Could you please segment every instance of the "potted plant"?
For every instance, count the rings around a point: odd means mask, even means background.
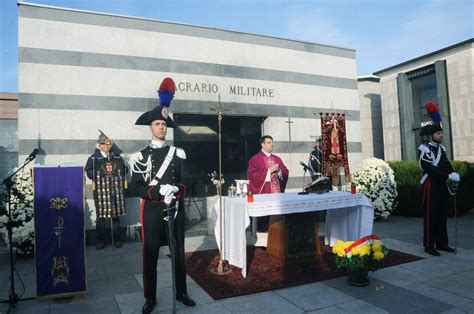
[[[336,264],[337,268],[343,268],[347,269],[349,276],[348,283],[357,286],[364,286],[369,284],[368,273],[370,271],[375,271],[383,267],[383,261],[388,253],[388,249],[383,244],[378,237],[374,235],[370,235],[362,238],[356,241],[345,241],[338,240],[333,247],[332,251],[336,256]]]
[[[387,219],[396,206],[397,200],[397,184],[395,180],[394,172],[390,167],[390,165],[381,159],[373,158],[369,158],[362,161],[362,162],[352,175],[351,184],[355,184],[357,192],[364,194],[370,201],[374,209],[374,219]]]

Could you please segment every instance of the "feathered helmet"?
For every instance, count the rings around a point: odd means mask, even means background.
[[[105,144],[111,146],[113,145],[113,141],[106,135],[105,134],[105,133],[100,130],[99,129],[100,135],[99,133],[98,141],[96,141],[100,144]]]
[[[441,116],[438,105],[435,103],[430,101],[425,105],[428,115],[432,118],[432,122],[426,125],[421,129],[420,134],[422,136],[428,136],[433,134],[439,131],[443,131],[441,120]]]
[[[160,105],[151,110],[144,113],[139,117],[135,123],[137,125],[150,125],[153,121],[158,120],[163,120],[167,123],[167,127],[174,128],[176,127],[173,121],[169,116],[169,108],[175,92],[175,86],[174,82],[172,78],[166,77],[162,82],[158,90],[158,96]]]

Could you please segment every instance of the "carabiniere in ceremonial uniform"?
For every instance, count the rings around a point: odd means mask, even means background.
[[[425,251],[430,255],[439,256],[438,250],[450,252],[456,251],[448,245],[447,219],[449,207],[449,195],[447,185],[448,181],[460,182],[460,176],[453,169],[446,155],[446,149],[441,143],[443,136],[443,132],[439,110],[436,104],[430,102],[426,104],[427,111],[435,122],[427,125],[421,130],[420,135],[425,136],[429,136],[430,141],[419,146],[419,161],[421,169],[424,173],[420,182],[422,185],[422,209],[424,216],[424,235],[423,239]]]
[[[195,302],[187,295],[186,278],[186,272],[184,260],[184,238],[185,216],[183,198],[187,189],[182,181],[182,166],[186,156],[184,150],[169,145],[164,141],[168,127],[175,127],[174,123],[168,115],[167,110],[174,93],[174,83],[170,78],[166,78],[160,86],[159,93],[161,105],[141,115],[136,122],[137,125],[150,125],[153,139],[148,147],[135,154],[132,158],[132,182],[130,188],[133,193],[142,198],[140,213],[140,217],[142,228],[143,250],[143,275],[145,303],[142,310],[143,314],[151,312],[156,304],[157,266],[160,246],[165,245],[168,241],[168,224],[164,219],[166,215],[164,210],[178,201],[178,210],[175,221],[175,230],[174,235],[176,247],[170,251],[175,253],[176,300],[180,301],[187,306],[194,306]]]

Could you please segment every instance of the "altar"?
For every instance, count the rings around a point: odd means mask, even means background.
[[[372,233],[374,212],[369,200],[361,193],[351,194],[347,192],[332,191],[328,193],[300,195],[293,193],[264,194],[254,195],[254,202],[248,203],[246,198],[236,198],[222,197],[223,210],[224,242],[221,252],[223,256],[230,264],[241,268],[243,277],[246,277],[247,271],[246,230],[250,223],[250,217],[259,217],[273,215],[280,215],[309,212],[313,212],[327,210],[325,237],[325,244],[332,246],[338,240],[355,240]],[[212,218],[215,224],[214,230],[217,243],[221,250],[219,215],[219,202],[217,202],[212,211]]]

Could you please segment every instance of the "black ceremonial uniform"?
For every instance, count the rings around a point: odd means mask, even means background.
[[[312,180],[316,180],[321,174],[322,168],[322,161],[323,163],[322,156],[322,151],[319,147],[315,147],[315,150],[310,153],[309,160],[308,164],[314,172],[319,174],[317,174],[311,175]]]
[[[320,148],[316,148],[315,150],[310,153],[309,159],[309,163],[312,169],[317,173],[321,173],[322,165],[322,152]]]
[[[114,145],[111,152],[105,158],[102,154],[100,150],[96,148],[93,154],[89,156],[85,166],[85,170],[87,177],[93,181],[93,195],[96,212],[96,221],[97,241],[103,243],[105,242],[106,226],[106,218],[112,218],[112,227],[114,239],[118,242],[120,241],[119,229],[120,223],[119,217],[126,214],[124,198],[124,188],[126,188],[126,180],[125,175],[127,171],[122,158],[120,155],[120,150]],[[115,186],[116,193],[112,193],[109,205],[104,208],[105,201],[101,203],[100,198],[104,196],[99,192],[101,179],[103,180],[105,176],[101,166],[105,164],[106,161],[110,161],[120,169],[117,176],[117,170],[114,168],[114,174],[111,178],[118,181],[119,187]],[[113,182],[107,181],[107,188],[113,191]]]
[[[419,162],[424,174],[420,182],[422,185],[422,199],[421,204],[424,216],[424,245],[425,249],[434,248],[435,243],[438,249],[448,247],[447,218],[449,206],[449,193],[447,187],[446,182],[450,173],[454,171],[450,163],[447,158],[445,146],[430,141],[429,143],[420,145],[419,150],[420,157]]]
[[[156,300],[157,264],[160,246],[167,244],[168,230],[168,223],[164,220],[166,213],[162,211],[167,207],[159,193],[160,185],[170,184],[179,187],[179,192],[175,195],[179,203],[179,210],[175,221],[176,231],[176,269],[175,273],[176,281],[176,292],[181,294],[186,293],[186,273],[184,261],[184,238],[185,216],[183,199],[186,188],[181,181],[181,172],[183,159],[176,155],[180,149],[176,150],[168,167],[159,181],[154,187],[149,185],[159,170],[165,159],[171,147],[165,144],[162,148],[153,148],[150,146],[142,150],[138,155],[138,161],[134,163],[133,168],[131,188],[132,193],[142,198],[140,213],[140,218],[142,226],[143,252],[143,271],[144,295],[147,300]]]

